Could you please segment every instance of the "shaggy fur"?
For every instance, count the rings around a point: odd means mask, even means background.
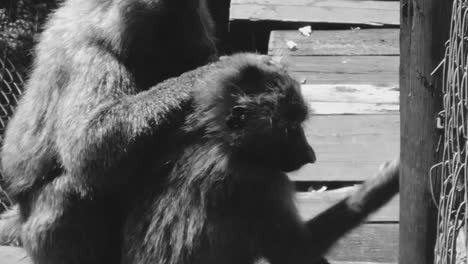
[[[398,191],[398,162],[391,165],[391,173],[366,182],[360,190],[312,220],[304,222],[299,218],[293,199],[294,188],[284,172],[294,170],[309,162],[314,162],[315,156],[305,138],[301,125],[309,113],[298,85],[283,68],[265,57],[242,54],[230,57],[218,63],[195,83],[193,101],[191,105],[192,111],[185,121],[183,130],[176,137],[180,147],[163,159],[162,165],[154,167],[154,177],[148,177],[131,207],[125,226],[123,251],[125,264],[228,264],[251,263],[260,258],[265,258],[271,263],[326,263],[322,256],[338,238],[357,225],[370,213],[388,201]],[[186,77],[177,78],[182,82]]]
[[[128,182],[140,181],[137,169],[148,165],[148,160],[140,157],[157,157],[165,136],[177,118],[173,116],[189,96],[189,91],[159,91],[150,87],[161,81],[206,63],[216,53],[212,37],[213,25],[203,0],[68,0],[51,16],[37,45],[32,73],[16,112],[8,125],[1,154],[1,164],[9,195],[19,203],[22,240],[35,264],[68,264],[117,263],[120,237],[121,200]]]

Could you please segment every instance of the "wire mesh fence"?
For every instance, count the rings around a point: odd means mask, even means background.
[[[34,38],[40,30],[42,24],[50,9],[56,6],[56,1],[48,0],[3,0],[0,6],[0,137],[3,133],[6,125],[13,112],[22,91],[25,81],[25,77],[31,61],[31,50],[34,43]]]
[[[440,149],[443,153],[441,162],[433,167],[431,176],[438,177],[441,183],[441,189],[432,192],[441,195],[438,199],[438,215],[437,238],[435,249],[435,264],[444,264],[467,263],[466,254],[468,245],[466,240],[467,222],[466,214],[468,195],[467,181],[468,173],[466,169],[468,158],[467,152],[468,120],[468,35],[468,0],[454,0],[451,24],[450,38],[447,43],[445,57],[443,63],[443,110],[440,114],[439,128],[443,129],[444,135],[440,143]]]
[[[28,70],[32,59],[32,55],[31,51],[34,44],[34,40],[36,36],[40,31],[42,25],[47,15],[57,4],[57,0],[0,0],[0,145],[7,124],[13,113],[23,89]],[[5,194],[0,187],[0,212],[7,206],[8,200]]]

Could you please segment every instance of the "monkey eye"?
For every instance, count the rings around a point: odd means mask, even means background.
[[[247,119],[247,108],[244,106],[239,105],[233,107],[229,116],[227,117],[226,124],[229,128],[234,129],[238,129],[244,127],[245,124]]]
[[[235,105],[231,111],[231,115],[236,116],[241,116],[246,114],[247,110],[247,108],[246,107],[241,105],[237,105],[236,107]]]

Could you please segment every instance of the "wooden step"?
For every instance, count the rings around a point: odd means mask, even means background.
[[[275,31],[271,33],[269,55],[280,56],[282,61],[288,64],[289,68],[302,83],[302,92],[307,102],[313,110],[312,117],[303,124],[307,139],[317,153],[317,164],[303,166],[299,171],[288,174],[293,181],[318,184],[327,186],[343,182],[359,182],[375,175],[382,162],[393,159],[399,155],[400,139],[399,95],[399,63],[398,30],[375,30],[313,31],[310,37],[303,36],[297,31]],[[328,255],[331,264],[367,264],[398,263],[398,247],[399,197],[395,197],[386,205],[366,219],[366,223],[342,238]],[[328,208],[353,191],[355,187],[348,187],[330,191],[298,193],[296,201],[301,216],[305,219],[310,219]],[[285,44],[290,39],[299,45],[296,51],[289,50]],[[330,3],[335,1],[324,1]]]
[[[398,224],[364,224],[349,233],[334,246],[327,255],[327,259],[332,263],[341,264],[353,264],[396,263],[398,254]],[[31,264],[30,260],[23,248],[0,246],[0,264]]]
[[[346,197],[352,192],[356,191],[357,185],[352,187],[347,187],[334,190],[319,192],[314,191],[312,192],[300,192],[296,194],[296,200],[300,215],[305,220],[311,219]],[[366,222],[370,223],[375,222],[388,222],[399,223],[399,196],[397,196],[387,204],[367,218]]]
[[[323,56],[366,55],[381,56],[385,55],[390,56],[399,56],[399,29],[355,29],[353,30],[313,30],[310,36],[306,36],[302,34],[297,30],[273,31],[270,34],[269,47],[268,54],[275,56]],[[297,50],[292,51],[286,46],[286,41],[294,41],[298,46]]]
[[[399,91],[398,86],[381,86],[365,84],[358,85],[354,84],[316,85],[302,85],[302,92],[307,102],[310,106],[314,116],[321,115],[332,115],[381,114],[398,114],[399,110]]]
[[[339,241],[337,243],[328,253],[326,257],[330,264],[396,264],[398,259],[398,224],[365,224],[353,230]],[[270,263],[266,259],[262,259],[255,264],[266,264]]]
[[[316,152],[317,160],[315,164],[306,165],[298,171],[289,174],[293,181],[362,181],[375,174],[378,168],[382,162],[392,160],[398,155],[400,146],[399,142],[400,138],[400,118],[397,113],[390,115],[314,115],[305,123],[304,128],[307,139]]]
[[[386,25],[399,25],[400,21],[399,17],[400,3],[397,1],[372,1],[350,0],[293,0],[289,1],[279,0],[231,0],[230,20],[244,20],[259,21],[263,20],[293,22],[328,23],[357,24]]]
[[[304,130],[308,141],[314,149],[317,155],[317,164],[306,165],[299,170],[289,174],[294,181],[361,181],[373,175],[382,162],[394,159],[399,154],[400,126],[400,119],[398,111],[398,91],[394,88],[363,85],[309,85],[302,88],[306,100],[313,110],[313,115],[304,123]]]
[[[353,261],[349,262],[351,261],[329,261],[330,264],[398,264],[395,262],[390,263],[378,262],[364,262],[358,261],[360,262]]]
[[[361,181],[373,175],[382,162],[393,159],[399,152],[399,79],[398,30],[385,30],[381,33],[377,30],[348,30],[344,31],[314,31],[311,37],[297,37],[306,39],[296,52],[303,49],[309,51],[296,56],[294,52],[286,54],[282,60],[288,63],[291,70],[299,76],[299,80],[306,79],[306,84],[302,85],[302,91],[307,101],[314,111],[312,117],[304,125],[307,138],[316,151],[318,160],[315,165],[307,165],[297,172],[289,174],[296,181]],[[271,34],[277,38],[270,41],[270,54],[278,55],[278,43],[284,43],[280,37],[288,38],[293,34],[297,35],[297,31],[276,31]],[[345,38],[352,38],[351,44],[347,46]],[[387,50],[381,54],[376,51],[381,48]],[[317,42],[308,40],[317,38]],[[327,51],[320,51],[324,46]]]
[[[347,263],[359,262],[380,263],[398,263],[399,224],[392,224],[386,223],[384,224],[365,224],[357,228],[346,235],[340,240],[336,244],[327,255],[327,259],[331,262],[336,261]]]
[[[366,29],[364,30],[313,31],[311,37],[303,36],[297,31],[272,31],[269,44],[269,55],[282,57],[282,61],[286,63],[297,79],[308,84],[370,84],[380,86],[394,86],[398,87],[399,79],[399,29]],[[298,44],[298,49],[294,51],[289,50],[286,45],[287,40],[292,40]]]
[[[287,65],[289,69],[298,80],[307,84],[372,84],[382,86],[398,86],[399,80],[399,56],[286,56],[280,60]]]

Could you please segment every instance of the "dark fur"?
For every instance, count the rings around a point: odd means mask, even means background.
[[[124,230],[124,264],[229,264],[252,263],[263,256],[271,263],[326,263],[322,255],[342,235],[360,223],[363,218],[389,200],[398,191],[398,163],[391,164],[391,173],[366,182],[360,190],[312,220],[304,222],[298,216],[293,199],[293,186],[284,172],[297,169],[304,164],[316,160],[313,152],[305,139],[301,125],[308,112],[297,83],[282,68],[266,58],[252,55],[236,55],[217,64],[214,70],[202,77],[196,84],[193,105],[193,111],[185,121],[185,128],[179,136],[180,148],[166,158],[165,166],[156,166],[155,175],[169,175],[165,177],[152,177],[144,186],[139,199],[135,200]]]
[[[157,157],[172,121],[177,119],[173,115],[189,97],[188,91],[160,91],[153,89],[143,92],[160,81],[206,63],[216,53],[212,36],[213,26],[204,0],[68,0],[50,18],[36,48],[34,66],[23,97],[6,131],[1,157],[1,163],[9,194],[18,202],[21,214],[22,241],[36,264],[77,263],[118,263],[120,232],[120,204],[127,182],[140,181],[137,171],[148,162],[140,157]]]

